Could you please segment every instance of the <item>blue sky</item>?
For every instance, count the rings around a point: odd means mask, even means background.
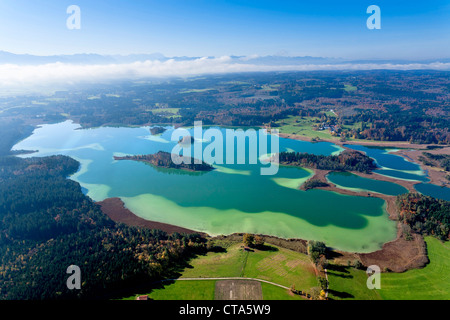
[[[338,57],[356,59],[419,59],[450,58],[450,2],[440,0],[432,1],[381,1],[377,0],[333,1],[273,1],[171,0],[86,0],[1,0],[0,5],[0,50],[21,53],[44,55],[82,53],[121,54],[159,52],[167,56],[269,55],[277,54],[306,56]],[[66,29],[67,7],[74,4],[81,8],[81,30],[70,30]],[[367,7],[374,4],[381,8],[381,30],[370,30],[366,28]]]

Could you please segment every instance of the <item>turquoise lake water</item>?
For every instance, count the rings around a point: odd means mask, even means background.
[[[159,136],[151,136],[148,127],[131,128],[127,127],[105,127],[90,129],[81,129],[77,124],[68,121],[58,124],[44,125],[36,129],[31,136],[17,144],[14,148],[40,151],[23,157],[62,154],[70,156],[82,163],[80,170],[70,178],[78,182],[89,197],[98,202],[110,197],[118,197],[122,199],[126,207],[142,218],[181,226],[214,235],[244,232],[267,234],[287,238],[313,239],[323,241],[329,246],[346,251],[369,252],[379,249],[386,242],[394,239],[396,235],[395,222],[389,220],[385,208],[385,202],[381,199],[343,195],[333,192],[318,190],[301,191],[297,188],[311,176],[312,172],[301,168],[281,167],[276,175],[260,175],[261,164],[230,164],[215,165],[215,171],[198,173],[157,168],[144,163],[132,161],[115,161],[112,156],[144,154],[151,154],[161,151],[171,152],[177,141],[171,141],[172,127]],[[280,151],[293,151],[327,155],[339,153],[342,149],[334,144],[326,142],[315,143],[279,138]],[[356,179],[352,176],[333,175],[332,179],[339,179],[341,187],[358,188],[395,194],[404,191],[396,184],[385,184],[372,180]],[[421,176],[416,166],[399,166],[401,158],[395,155],[385,156],[383,152],[375,153],[378,164],[392,171]],[[210,142],[200,139],[195,141],[194,147],[206,148]],[[224,133],[225,128],[214,128]]]
[[[356,191],[369,191],[394,196],[405,193],[409,193],[407,189],[397,184],[389,182],[370,179],[364,178],[351,173],[345,172],[332,172],[327,175],[327,179],[331,182],[337,185],[338,187],[345,188]]]

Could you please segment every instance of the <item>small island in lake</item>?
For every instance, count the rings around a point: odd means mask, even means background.
[[[324,187],[328,187],[330,186],[329,184],[318,179],[311,179],[307,181],[301,186],[302,191],[303,190],[306,191],[312,189]]]
[[[329,155],[329,156],[295,152],[283,152],[279,153],[279,163],[282,165],[289,165],[323,170],[342,171],[354,171],[366,173],[370,173],[378,167],[371,158],[361,152],[346,150],[338,155]]]
[[[198,164],[199,161],[193,158],[170,153],[162,151],[157,152],[156,154],[140,155],[114,156],[114,160],[130,160],[143,162],[151,164],[158,167],[177,169],[185,170],[190,171],[210,171],[214,169],[214,167],[202,161]],[[177,164],[172,160],[176,159]]]
[[[164,133],[167,130],[163,127],[158,126],[150,128],[150,132],[152,135],[156,135]]]

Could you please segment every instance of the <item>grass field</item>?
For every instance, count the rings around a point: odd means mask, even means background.
[[[149,292],[136,294],[125,298],[122,300],[135,300],[136,296],[143,294],[148,294],[151,299],[158,300],[214,300],[215,285],[216,281],[212,280],[200,280],[196,281],[178,281],[170,283],[166,283],[161,286],[161,288],[153,289],[150,294]]]
[[[242,275],[246,253],[239,247],[241,246],[236,244],[226,249],[228,252],[220,253],[209,252],[207,255],[198,257],[190,262],[191,268],[186,268],[182,275],[182,278],[214,277],[239,277]]]
[[[312,287],[317,286],[317,280],[314,268],[309,257],[287,249],[278,248],[279,251],[273,252],[268,251],[250,252],[245,267],[243,276],[251,278],[256,278],[270,281],[289,287],[294,284],[296,289],[307,291]]]
[[[240,244],[235,244],[227,249],[226,253],[209,253],[205,256],[199,257],[191,262],[192,268],[186,269],[181,278],[202,277],[241,277],[256,278],[273,282],[289,287],[294,284],[297,290],[309,291],[311,287],[317,286],[317,280],[314,268],[308,256],[303,254],[279,247],[271,246],[273,251],[269,250],[264,251],[256,250],[253,252],[243,251]]]
[[[328,275],[330,290],[329,297],[333,299],[346,299],[369,300],[379,299],[392,300],[450,300],[450,242],[443,243],[432,237],[426,237],[427,249],[430,263],[422,269],[415,269],[402,273],[381,273],[381,290],[369,290],[366,285],[367,277],[365,270],[357,270],[351,267],[333,266],[329,267]]]
[[[168,118],[174,118],[179,117],[181,116],[177,114],[179,110],[179,108],[156,108],[158,109],[153,109],[149,110],[154,114],[156,115],[159,114],[168,115]]]
[[[333,136],[329,130],[314,130],[313,126],[318,124],[319,118],[315,117],[311,117],[289,116],[288,118],[280,120],[275,122],[280,126],[275,129],[278,129],[280,133],[293,134],[308,137],[310,138],[331,139],[338,141],[341,138],[338,136]],[[352,130],[353,129],[361,129],[362,124],[361,122],[357,122],[350,125],[346,125],[342,126],[342,129]],[[352,141],[360,141],[362,142],[373,141],[375,140],[354,139],[350,137],[347,137],[347,140]],[[335,115],[331,111],[327,111],[326,114],[330,117]]]
[[[215,288],[218,281],[214,280],[194,280],[190,281],[178,281],[165,285],[161,288],[153,289],[151,293],[139,293],[142,294],[148,294],[151,299],[158,300],[214,300],[215,296]],[[284,289],[273,285],[261,282],[261,285],[263,300],[305,300],[305,298],[299,295],[295,295]],[[123,300],[135,300],[138,294],[124,298]]]
[[[356,86],[348,85],[350,84],[345,84],[344,90],[347,92],[352,92],[357,90],[357,87]]]
[[[228,243],[226,252],[216,253],[212,252],[194,259],[190,262],[190,266],[183,271],[180,279],[191,278],[207,278],[238,277],[255,278],[274,282],[290,288],[293,283],[296,289],[306,292],[310,292],[310,288],[318,286],[315,270],[308,256],[303,254],[282,248],[271,246],[266,250],[256,250],[252,252],[243,250],[240,243]],[[200,300],[214,300],[216,282],[221,280],[179,280],[163,283],[160,288],[156,288],[147,293],[140,292],[123,299],[133,300],[139,294],[148,294],[151,299],[160,300],[179,300],[183,299]],[[263,299],[274,300],[302,300],[302,297],[291,294],[289,290],[266,283],[261,283]]]
[[[315,121],[319,119],[315,117],[309,117],[289,116],[288,118],[280,120],[276,122],[280,126],[276,128],[281,133],[301,135],[306,136],[312,138],[318,137],[321,139],[332,139],[333,137],[328,130],[323,130],[317,131],[313,130],[312,126],[318,123]]]
[[[404,273],[398,274],[390,273],[382,275],[381,282],[381,287],[380,294],[385,299],[394,299],[413,300],[417,299],[424,300],[432,299],[441,300],[450,300],[450,242],[443,243],[432,237],[426,237],[428,255],[431,262],[422,269],[410,270]]]
[[[335,300],[380,300],[381,298],[377,290],[369,290],[366,285],[368,277],[365,271],[356,269],[352,267],[331,265],[328,268],[329,292],[329,298]]]
[[[369,290],[366,285],[367,277],[365,270],[360,270],[350,267],[330,264],[328,268],[329,290],[329,298],[335,300],[378,300],[383,299],[390,300],[399,299],[404,300],[427,299],[446,300],[450,299],[450,242],[443,243],[432,237],[425,237],[430,263],[422,269],[416,269],[401,273],[381,273],[381,290]],[[217,253],[210,252],[191,261],[190,266],[183,271],[181,278],[241,277],[262,279],[290,287],[293,283],[296,289],[309,292],[311,288],[318,285],[314,269],[308,256],[287,249],[271,246],[266,250],[244,251],[239,243],[224,242],[223,246],[227,248],[227,252]],[[217,280],[208,280],[182,280],[164,283],[149,293],[141,292],[125,298],[134,300],[137,294],[148,294],[152,300],[214,300]],[[303,297],[291,294],[288,290],[267,283],[261,282],[262,295],[264,300],[302,300]]]
[[[269,284],[265,283],[261,283],[262,290],[263,294],[263,299],[266,300],[305,300],[305,298],[301,296],[290,293],[286,290],[282,288]]]

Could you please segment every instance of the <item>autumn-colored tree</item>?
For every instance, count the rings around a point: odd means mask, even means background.
[[[254,242],[256,247],[262,247],[264,244],[264,239],[265,241],[264,237],[260,236],[261,235],[256,235],[254,238]]]
[[[322,271],[327,267],[328,261],[326,258],[327,257],[323,254],[322,253],[317,261],[316,259],[316,264],[319,270]]]
[[[254,235],[252,234],[245,233],[243,237],[243,241],[244,245],[248,246],[249,247],[253,246],[254,242]]]

